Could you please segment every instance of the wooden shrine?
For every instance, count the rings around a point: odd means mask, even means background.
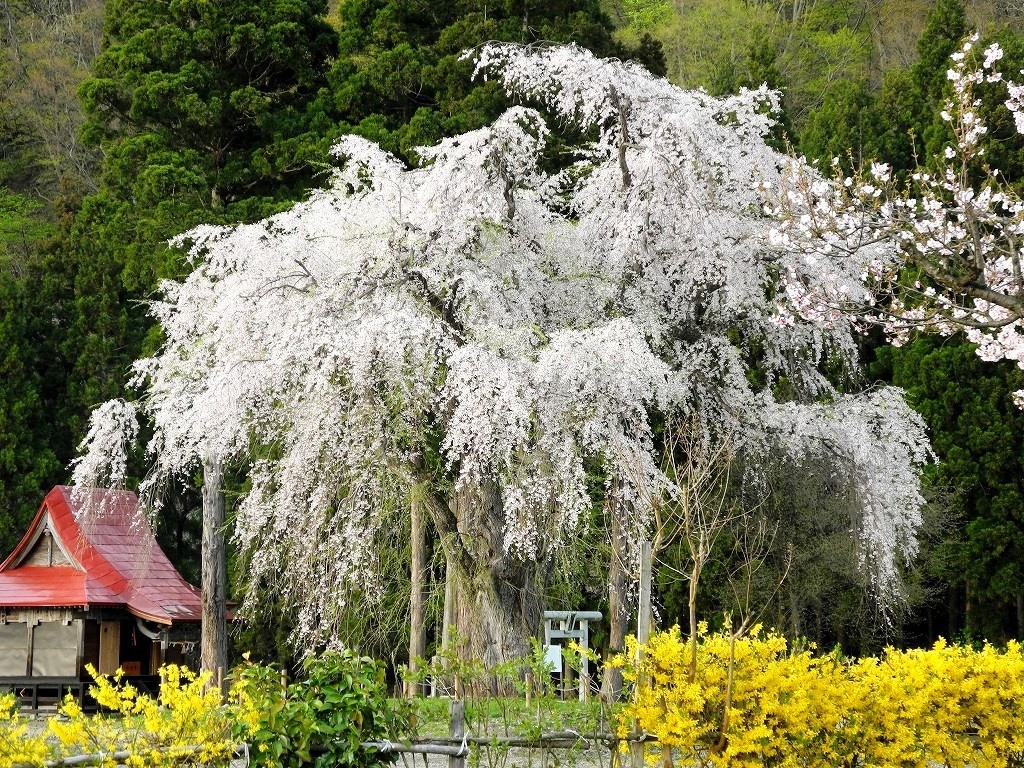
[[[187,661],[192,648],[198,645],[201,610],[201,592],[182,578],[159,547],[134,493],[94,488],[77,495],[70,487],[58,486],[48,494],[17,548],[0,565],[0,689],[15,690],[37,707],[40,696],[48,700],[70,691],[80,697],[89,678],[85,668],[88,663],[104,674],[119,670],[141,682],[156,675],[161,663]]]

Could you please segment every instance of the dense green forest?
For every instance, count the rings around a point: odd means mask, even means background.
[[[131,390],[131,362],[161,344],[144,305],[162,280],[184,276],[191,266],[166,240],[200,223],[245,223],[279,211],[323,182],[331,162],[328,149],[340,136],[355,132],[411,160],[416,147],[487,124],[508,105],[497,84],[471,79],[472,66],[460,52],[488,40],[576,42],[600,55],[632,59],[686,87],[721,95],[764,83],[783,92],[776,141],[814,159],[854,166],[878,157],[906,173],[943,144],[945,126],[935,117],[944,97],[948,57],[973,27],[1004,46],[1006,72],[1024,69],[1024,5],[1005,0],[613,0],[421,3],[404,0],[303,0],[260,2],[245,0],[16,0],[0,7],[0,517],[0,550],[10,551],[48,488],[65,481],[93,406]],[[757,581],[766,622],[790,634],[855,651],[870,651],[887,642],[920,644],[938,637],[1024,638],[1024,414],[1012,404],[1024,374],[1010,363],[983,363],[963,341],[922,337],[899,349],[871,336],[863,340],[864,379],[902,386],[929,426],[937,459],[925,478],[931,503],[903,612],[881,618],[857,569],[843,514],[821,515],[834,501],[800,472],[780,473],[766,503],[778,524]],[[381,655],[400,658],[406,646],[407,551],[387,562],[392,591],[373,615],[353,613],[350,638]],[[609,548],[598,508],[585,546],[597,559],[561,563],[549,603],[554,607],[606,607]],[[184,481],[166,501],[158,532],[170,556],[195,581],[198,557],[199,494]],[[700,597],[702,615],[713,623],[730,604],[729,575],[739,536],[721,538]],[[669,550],[656,578],[661,623],[686,622],[685,552]],[[1024,144],[1009,127],[997,125],[999,166],[1014,185],[1024,182]],[[438,620],[444,579],[435,561],[433,612]],[[252,631],[276,654],[274,631]],[[275,616],[266,623],[279,630],[288,620]]]

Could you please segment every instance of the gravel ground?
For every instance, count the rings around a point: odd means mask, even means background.
[[[504,748],[480,747],[472,750],[470,757],[466,759],[465,768],[612,768],[610,764],[611,758],[607,748],[546,750],[529,748]],[[420,755],[402,754],[398,760],[394,768],[449,768],[449,757],[441,755]],[[459,768],[456,764],[450,768]]]

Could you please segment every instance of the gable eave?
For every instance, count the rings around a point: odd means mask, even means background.
[[[45,531],[49,530],[52,539],[65,557],[70,565],[80,571],[85,570],[78,558],[74,556],[72,547],[63,539],[63,531],[58,528],[53,519],[53,515],[50,505],[53,498],[63,503],[63,497],[57,494],[55,498],[52,490],[45,498],[21,540],[12,552],[0,565],[0,572],[18,567],[33,550]]]
[[[15,567],[31,550],[33,546],[38,540],[46,526],[48,515],[47,502],[45,498],[25,534],[12,552],[0,565],[0,572]]]

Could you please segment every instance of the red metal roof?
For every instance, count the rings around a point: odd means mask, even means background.
[[[12,553],[0,566],[0,607],[125,606],[131,613],[148,620],[165,624],[183,621],[199,621],[201,617],[201,592],[182,578],[159,547],[134,493],[95,488],[85,491],[79,499],[68,486],[58,486],[48,494],[24,537]],[[58,544],[73,563],[52,566],[21,564],[47,523]]]

